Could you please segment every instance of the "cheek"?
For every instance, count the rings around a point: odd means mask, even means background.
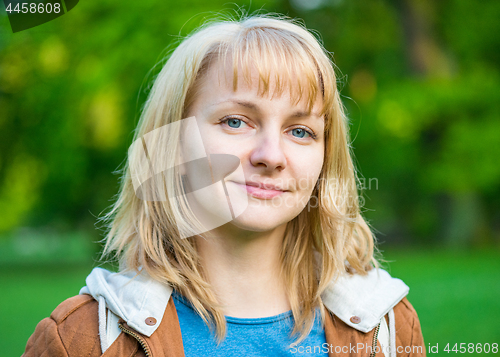
[[[301,191],[305,194],[311,194],[321,173],[324,158],[323,151],[315,150],[315,151],[306,155],[296,157],[293,161],[293,170],[295,178],[297,182],[297,189]]]
[[[238,142],[242,142],[239,140],[237,135],[229,135],[225,133],[220,130],[219,124],[214,124],[204,120],[198,122],[201,135],[202,142],[207,155],[212,154],[221,153],[225,153],[229,154],[238,148]]]

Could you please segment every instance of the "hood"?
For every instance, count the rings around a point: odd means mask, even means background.
[[[346,274],[341,276],[336,282],[331,282],[329,286],[322,295],[322,299],[325,306],[340,319],[348,325],[360,331],[365,333],[370,331],[377,326],[383,317],[398,303],[408,294],[409,288],[402,280],[391,277],[388,272],[382,269],[372,269],[367,275],[363,276],[357,274],[351,275]],[[355,323],[351,321],[351,317],[358,317],[358,319],[354,319]]]
[[[171,287],[151,279],[144,271],[138,274],[134,272],[120,273],[113,273],[101,268],[94,268],[86,280],[87,285],[80,290],[80,294],[89,294],[97,300],[101,297],[105,298],[106,305],[113,313],[126,321],[129,326],[144,335],[149,336],[154,332],[161,322],[166,307],[172,291]],[[366,333],[378,325],[382,317],[388,313],[397,303],[407,295],[409,288],[400,280],[392,277],[383,269],[372,269],[366,276],[354,275],[344,275],[333,281],[322,295],[324,305],[334,314],[349,326]],[[159,322],[153,326],[147,325],[145,321],[149,317],[153,317]],[[354,316],[358,317],[355,324],[350,319]]]
[[[94,268],[86,280],[87,285],[80,290],[80,294],[88,294],[98,301],[100,296],[105,299],[106,305],[114,314],[126,321],[128,325],[140,333],[149,337],[154,332],[161,322],[165,310],[172,291],[171,287],[152,279],[144,272],[137,274],[136,272],[118,273],[113,273],[107,270],[100,268]],[[153,326],[147,325],[145,322],[148,317],[153,317],[159,322]]]

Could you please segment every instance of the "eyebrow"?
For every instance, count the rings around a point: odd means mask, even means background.
[[[252,102],[233,99],[230,99],[223,101],[210,105],[213,106],[228,102],[234,103],[241,106],[248,108],[254,111],[260,111],[258,106],[254,103]],[[320,116],[314,113],[306,112],[307,111],[296,110],[290,117],[300,118],[304,117],[308,117],[312,115],[317,117],[321,117]]]

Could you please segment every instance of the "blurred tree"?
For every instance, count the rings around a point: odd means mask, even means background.
[[[458,246],[489,243],[500,238],[498,223],[500,170],[497,159],[500,154],[500,75],[498,66],[500,53],[499,22],[500,2],[489,1],[479,4],[464,0],[449,0],[437,2],[429,0],[388,0],[360,1],[325,0],[316,2],[314,8],[301,6],[299,0],[292,0],[289,9],[294,16],[300,16],[321,34],[327,49],[334,52],[335,60],[342,72],[340,76],[345,101],[352,124],[351,129],[360,170],[369,178],[378,178],[378,189],[365,191],[368,210],[366,214],[389,241],[406,240],[411,237],[424,242],[436,241]]]
[[[118,188],[118,177],[110,174],[124,163],[141,106],[144,102],[152,80],[161,67],[163,55],[182,37],[221,9],[235,17],[239,6],[225,1],[206,2],[197,0],[175,1],[126,1],[118,3],[109,0],[97,3],[81,2],[68,14],[38,27],[12,34],[4,12],[0,20],[0,232],[7,232],[19,226],[49,225],[63,229],[86,229],[94,232],[95,217],[109,205]],[[250,11],[264,5],[262,0],[240,2]]]
[[[366,215],[387,241],[445,242],[450,245],[486,244],[500,239],[500,165],[496,162],[500,152],[500,36],[500,1],[488,0],[477,3],[466,0],[289,0],[253,1],[251,10],[263,7],[264,11],[275,11],[303,19],[309,28],[316,30],[338,65],[339,83],[349,115],[358,166],[370,184],[364,190]],[[109,174],[123,164],[140,108],[167,49],[216,11],[235,7],[223,1],[205,2],[192,0],[155,2],[151,0],[115,2],[107,0],[96,3],[82,1],[68,14],[36,28],[12,34],[5,16],[0,17],[0,218],[0,231],[8,231],[20,225],[34,226],[45,225],[93,230],[94,217],[107,207],[118,188],[118,177]]]

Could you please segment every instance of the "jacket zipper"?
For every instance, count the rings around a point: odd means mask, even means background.
[[[378,335],[380,327],[380,322],[375,328],[372,344],[372,351],[370,355],[370,357],[375,357],[376,353],[376,351]]]
[[[131,336],[138,341],[145,352],[146,356],[148,357],[152,357],[152,355],[151,351],[149,347],[142,337],[141,337],[135,333],[135,332],[124,327],[122,323],[119,323],[118,325],[121,330],[127,334]]]

